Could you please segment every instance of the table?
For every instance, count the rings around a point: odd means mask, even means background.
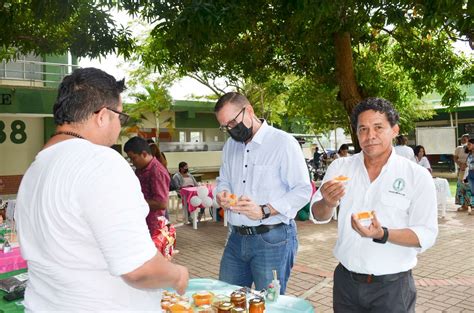
[[[14,247],[11,251],[7,253],[2,253],[4,252],[0,251],[0,273],[4,273],[9,272],[16,270],[23,269],[27,267],[27,263],[26,262],[22,257],[20,253],[20,248],[18,247]]]
[[[313,313],[314,309],[310,302],[306,300],[290,296],[281,296],[281,294],[276,302],[266,302],[266,312],[273,313],[281,313],[285,312],[292,313]],[[192,300],[192,294],[198,291],[204,290],[208,290],[216,294],[221,294],[229,296],[235,290],[240,289],[240,286],[231,285],[224,282],[213,279],[201,278],[194,279],[190,279],[186,294]],[[25,311],[21,304],[22,300],[18,300],[10,302],[3,299],[3,297],[6,293],[0,290],[0,309],[2,312],[15,313],[20,313]],[[0,273],[0,278],[5,278],[25,272],[27,270],[22,270],[1,274]]]
[[[451,194],[449,186],[448,180],[444,178],[433,178],[434,183],[436,188],[436,194],[438,210],[441,210],[441,217],[445,219],[446,212],[447,198],[451,198]]]
[[[193,229],[197,229],[197,213],[198,213],[197,209],[203,206],[195,207],[191,205],[190,200],[193,196],[197,195],[197,187],[184,187],[180,189],[180,193],[182,200],[184,215],[185,223],[187,223],[190,212],[192,214],[193,224]],[[213,198],[213,192],[214,186],[210,184],[202,185],[208,188],[208,196]],[[217,223],[217,209],[213,207],[213,218]],[[227,213],[225,209],[224,214],[224,226],[227,226]]]
[[[0,291],[0,312],[11,313],[20,313],[24,312],[24,308],[22,304],[21,304],[23,300],[21,299],[13,301],[7,301],[3,299],[3,296],[7,293],[1,290]],[[13,276],[22,273],[26,272],[26,269],[23,269],[19,270],[6,273],[0,274],[0,279],[1,279]]]
[[[283,296],[281,294],[275,302],[265,302],[266,312],[273,313],[287,312],[292,313],[310,313],[314,312],[314,309],[310,302],[306,300],[290,296]],[[215,279],[199,278],[194,279],[190,279],[186,294],[192,300],[192,294],[198,291],[207,290],[213,292],[215,295],[220,294],[228,296],[234,291],[241,288],[240,286],[232,285]]]

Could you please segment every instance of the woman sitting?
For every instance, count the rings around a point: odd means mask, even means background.
[[[418,164],[425,168],[431,172],[432,172],[431,166],[429,161],[426,156],[425,148],[423,146],[419,145],[414,148],[414,150],[415,158]]]
[[[195,178],[189,172],[188,164],[183,161],[179,163],[178,172],[173,175],[173,179],[176,185],[179,189],[178,190],[184,187],[195,186],[199,185],[198,184]]]
[[[184,187],[188,187],[197,186],[198,184],[196,180],[193,175],[189,173],[189,171],[188,164],[183,161],[179,163],[178,168],[178,172],[174,174],[172,179],[175,185],[179,189],[177,189],[179,197],[180,197],[179,192],[180,189]],[[204,208],[201,208],[199,213],[198,214],[198,221],[200,221],[204,212]]]

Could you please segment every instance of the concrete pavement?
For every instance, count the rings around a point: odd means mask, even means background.
[[[419,256],[419,262],[413,271],[417,286],[418,294],[416,312],[474,312],[474,216],[468,216],[466,212],[455,212],[455,205],[449,205],[446,219],[439,218],[439,235],[436,245]],[[288,284],[287,294],[307,299],[313,304],[316,312],[332,312],[332,302],[333,270],[338,263],[331,253],[336,240],[337,232],[337,221],[324,225],[315,225],[308,221],[298,222],[299,248],[297,259]],[[198,224],[198,229],[194,230],[188,225],[177,226],[177,247],[180,251],[174,261],[188,267],[192,278],[199,277],[218,278],[220,260],[226,239],[227,229],[222,223],[217,223],[207,220]],[[172,214],[172,222],[176,216]]]

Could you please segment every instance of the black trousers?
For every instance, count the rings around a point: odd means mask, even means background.
[[[333,301],[334,312],[339,313],[353,312],[390,313],[398,313],[415,312],[416,294],[416,289],[413,277],[411,271],[385,277],[365,280],[362,275],[352,274],[340,264],[336,268],[334,274]]]

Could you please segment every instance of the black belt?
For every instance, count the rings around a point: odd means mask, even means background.
[[[386,282],[391,282],[395,281],[404,276],[412,272],[411,271],[411,270],[403,272],[393,274],[381,275],[375,276],[377,275],[367,274],[362,274],[350,271],[341,264],[339,264],[343,270],[350,274],[351,278],[356,281],[358,282],[365,283]]]
[[[272,229],[285,225],[284,223],[278,223],[280,224],[269,225],[249,226],[232,226],[233,231],[237,232],[241,235],[255,235],[269,232]]]

